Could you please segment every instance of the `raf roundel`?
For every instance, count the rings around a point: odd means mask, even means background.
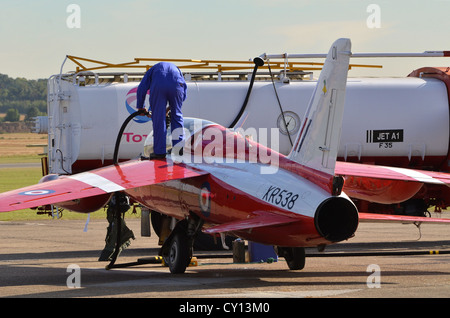
[[[34,190],[22,192],[18,193],[21,195],[28,195],[32,196],[43,195],[50,194],[56,192],[53,190],[47,190],[44,189],[40,190]]]
[[[211,191],[209,183],[205,182],[201,187],[199,197],[199,205],[202,213],[205,217],[209,217],[210,213],[211,201],[210,202],[211,196]]]

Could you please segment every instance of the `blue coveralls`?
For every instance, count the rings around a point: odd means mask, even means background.
[[[183,129],[183,117],[181,109],[186,96],[187,85],[181,72],[174,64],[166,62],[161,62],[156,64],[148,70],[138,87],[137,92],[137,108],[142,110],[147,92],[150,88],[150,108],[152,114],[154,141],[154,154],[166,154],[166,106],[168,102],[170,109],[171,132],[178,128]],[[184,139],[182,133],[177,136],[172,136],[172,144],[173,146]]]

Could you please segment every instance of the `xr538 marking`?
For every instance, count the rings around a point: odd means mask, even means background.
[[[294,194],[290,191],[273,186],[272,187],[271,185],[262,198],[264,200],[270,203],[282,206],[283,207],[288,207],[286,208],[291,209],[294,207],[295,203],[299,196],[298,194]]]

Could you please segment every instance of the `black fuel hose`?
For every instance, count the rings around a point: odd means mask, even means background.
[[[113,162],[114,166],[118,164],[118,153],[121,139],[124,131],[129,122],[135,117],[138,116],[148,115],[149,114],[147,110],[143,108],[135,112],[128,116],[122,125],[118,134],[117,137],[114,150]]]
[[[233,122],[229,125],[229,128],[234,128],[234,127],[237,123],[241,117],[245,110],[248,103],[248,102],[252,89],[258,67],[265,65],[263,59],[259,57],[255,57],[253,61],[255,65],[249,87],[243,104],[238,114],[235,118]]]

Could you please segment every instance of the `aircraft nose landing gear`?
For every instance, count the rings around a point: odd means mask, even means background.
[[[184,273],[186,268],[189,264],[192,257],[192,244],[189,243],[189,239],[187,237],[184,233],[181,232],[174,235],[171,240],[169,246],[168,253],[165,257],[163,253],[164,260],[169,267],[171,273],[177,274],[178,273]]]
[[[162,256],[165,262],[169,267],[171,274],[177,274],[184,273],[190,262],[193,254],[193,245],[195,238],[201,229],[204,222],[193,214],[190,218],[178,222],[175,227],[165,241],[160,251],[160,256]]]

